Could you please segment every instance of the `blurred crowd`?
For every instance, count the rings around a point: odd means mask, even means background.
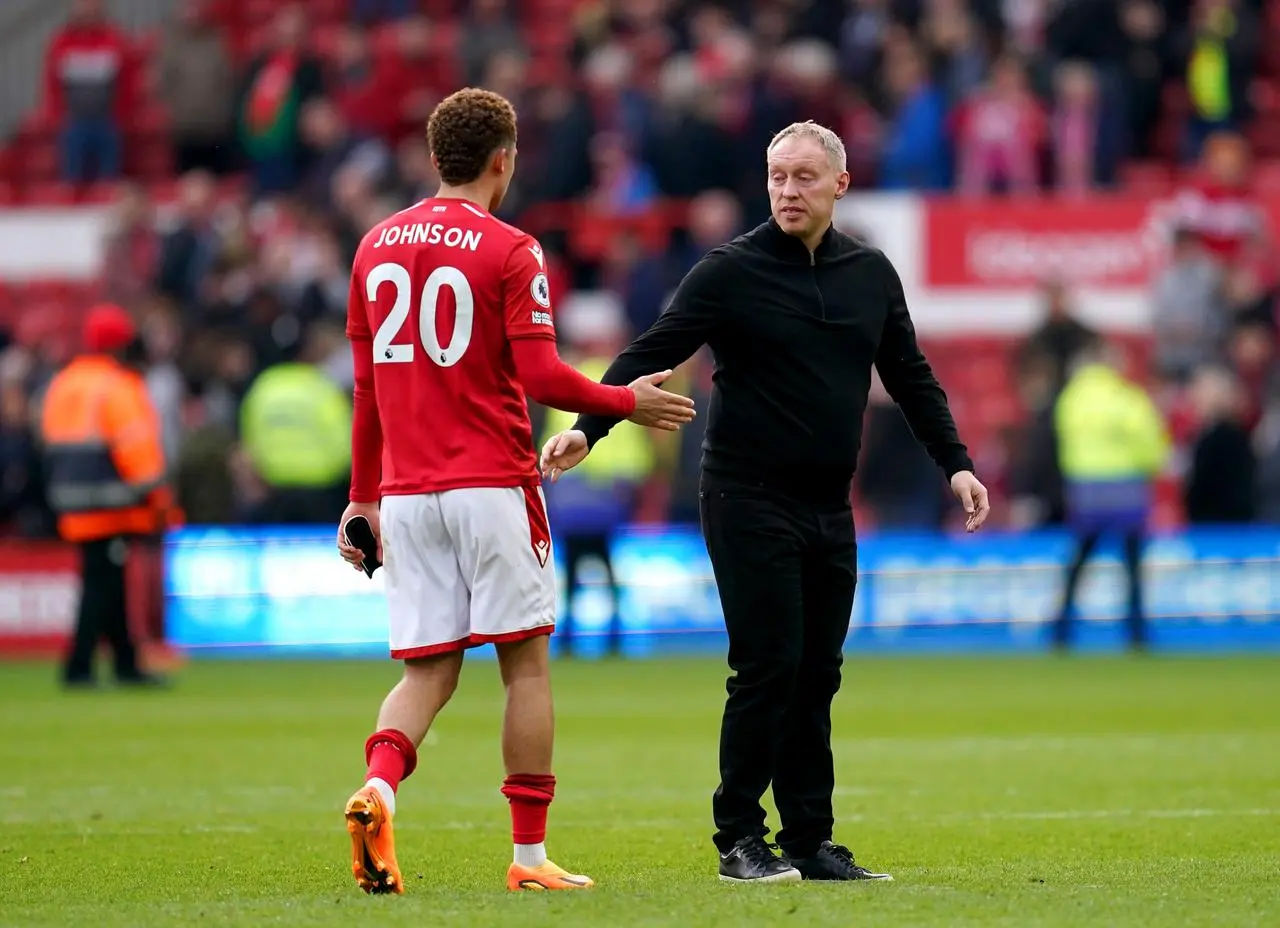
[[[1251,117],[1248,87],[1259,51],[1261,4],[1242,0],[772,0],[710,3],[669,0],[603,0],[574,4],[567,51],[548,58],[541,32],[564,23],[530,25],[507,0],[423,4],[412,0],[351,0],[345,20],[315,23],[306,4],[283,3],[249,46],[231,41],[209,0],[180,0],[152,55],[139,57],[96,0],[78,0],[47,57],[45,103],[59,120],[62,177],[74,183],[121,178],[122,116],[146,97],[164,105],[179,182],[174,202],[154,203],[146,185],[121,179],[102,295],[136,315],[144,337],[148,379],[161,415],[182,505],[191,521],[233,522],[305,518],[306,512],[278,507],[266,450],[246,440],[243,405],[264,370],[299,364],[345,391],[353,376],[343,328],[351,256],[367,228],[436,188],[422,127],[434,103],[459,85],[482,85],[513,99],[520,116],[520,167],[502,215],[538,233],[548,255],[565,356],[592,370],[656,318],[670,289],[704,252],[767,216],[761,158],[771,134],[795,119],[816,119],[842,133],[857,188],[1021,195],[1041,188],[1075,194],[1113,184],[1124,161],[1167,152],[1190,164],[1218,145],[1225,189],[1240,185],[1247,166],[1241,135]],[[1248,519],[1280,515],[1280,415],[1271,390],[1274,349],[1271,279],[1260,268],[1261,228],[1238,253],[1225,251],[1197,226],[1191,204],[1168,270],[1153,285],[1157,328],[1154,387],[1187,456],[1188,510],[1198,487],[1252,467],[1267,493],[1249,496]],[[1015,360],[1028,421],[1010,433],[1008,454],[989,455],[1024,524],[1053,520],[1052,453],[1029,460],[1022,437],[1044,427],[1044,411],[1064,382],[1079,329],[1064,286],[1048,288],[1046,321]],[[27,423],[51,370],[64,359],[55,344],[40,354],[10,346],[0,361],[0,505],[17,531],[41,535],[51,526],[41,501],[39,459]],[[858,492],[882,527],[940,525],[948,513],[937,472],[916,452],[900,415],[881,398],[873,410]],[[631,436],[642,467],[606,459],[598,465],[626,499],[628,517],[696,519],[697,430],[672,439]],[[1170,143],[1160,101],[1170,79],[1183,82],[1189,106]],[[604,237],[590,234],[589,215],[646,216],[668,202],[659,227],[614,225]],[[342,480],[314,488],[312,519],[331,522],[341,509]],[[681,386],[706,405],[710,366],[702,355],[681,372]],[[550,425],[537,409],[535,438]]]

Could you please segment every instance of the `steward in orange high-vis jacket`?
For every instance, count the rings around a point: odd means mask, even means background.
[[[156,534],[179,520],[166,479],[160,422],[142,376],[129,361],[141,356],[136,328],[128,313],[115,305],[98,305],[86,314],[83,336],[85,350],[52,380],[43,401],[42,430],[50,506],[58,516],[59,534],[82,551],[82,591],[75,632],[63,671],[66,686],[94,686],[93,656],[100,637],[106,637],[114,652],[116,681],[122,684],[154,684],[158,679],[141,671],[127,621],[125,568],[134,540]]]

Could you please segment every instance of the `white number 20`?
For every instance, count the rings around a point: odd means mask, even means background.
[[[457,267],[439,266],[429,275],[424,286],[418,313],[419,339],[432,361],[442,367],[451,367],[461,359],[470,344],[474,319],[474,295],[466,276]],[[375,333],[373,347],[375,363],[408,363],[415,359],[414,341],[392,343],[406,322],[410,309],[412,280],[408,269],[398,263],[383,263],[371,269],[366,282],[366,296],[370,303],[376,302],[378,291],[382,284],[389,283],[395,287],[395,299],[391,311]],[[447,345],[442,347],[439,343],[436,321],[440,290],[447,286],[454,294],[456,309],[454,329]]]

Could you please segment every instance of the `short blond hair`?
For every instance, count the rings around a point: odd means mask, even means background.
[[[840,173],[846,170],[847,159],[845,146],[840,138],[834,131],[811,120],[793,123],[778,132],[772,139],[766,149],[766,158],[780,142],[794,137],[815,139],[825,150],[832,164]]]

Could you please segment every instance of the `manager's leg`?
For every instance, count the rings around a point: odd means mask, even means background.
[[[720,743],[720,784],[714,794],[715,844],[723,855],[742,840],[769,834],[760,800],[773,777],[784,713],[794,685],[801,654],[803,631],[801,564],[803,539],[798,525],[780,503],[759,496],[725,495],[725,490],[705,489],[702,501],[703,531],[720,595],[729,642],[728,661],[733,674],[728,680]]]
[[[784,719],[782,741],[772,789],[783,827],[777,839],[790,858],[812,858],[822,842],[831,840],[834,822],[832,805],[834,770],[831,743],[831,704],[840,686],[844,642],[849,629],[856,582],[856,546],[851,513],[822,515],[820,533],[804,560],[802,578],[804,623],[804,641],[799,672]]]

